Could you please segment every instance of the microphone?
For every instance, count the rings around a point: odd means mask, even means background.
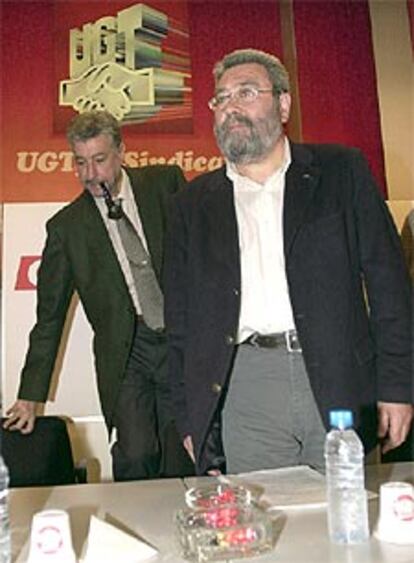
[[[111,219],[117,220],[121,218],[123,214],[122,206],[121,204],[121,200],[116,201],[113,199],[107,184],[106,182],[100,182],[100,186],[102,190],[104,199],[108,209],[108,217]]]

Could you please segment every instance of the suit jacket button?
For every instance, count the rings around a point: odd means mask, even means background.
[[[212,392],[217,395],[221,393],[222,389],[222,387],[219,383],[215,382],[217,383],[213,383],[211,387]]]
[[[233,345],[235,342],[235,338],[231,335],[226,335],[225,337],[225,341],[227,345]]]

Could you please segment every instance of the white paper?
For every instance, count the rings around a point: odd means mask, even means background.
[[[258,500],[270,509],[293,509],[314,508],[326,506],[326,483],[325,476],[307,466],[296,466],[286,468],[266,470],[222,477],[220,479],[231,484],[243,485],[253,490],[262,492]],[[369,497],[374,495],[372,493],[368,493]]]
[[[86,542],[85,556],[81,559],[81,563],[114,563],[115,561],[121,563],[137,563],[146,560],[158,554],[157,550],[134,537],[116,528],[107,522],[103,521],[92,515],[90,521],[89,533]]]

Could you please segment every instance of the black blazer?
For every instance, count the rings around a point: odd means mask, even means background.
[[[387,208],[359,151],[334,145],[292,145],[292,162],[287,172],[283,215],[286,270],[293,312],[311,385],[324,422],[328,427],[328,411],[335,407],[351,408],[354,412],[357,427],[368,450],[376,443],[376,401],[412,402],[410,287],[397,233]],[[207,440],[220,408],[234,353],[241,297],[239,246],[232,185],[223,168],[193,180],[174,200],[166,254],[166,315],[170,345],[170,377],[176,420],[182,437],[191,433],[195,447],[198,472],[204,472],[210,463],[211,445]]]
[[[44,402],[47,398],[51,378],[66,316],[73,293],[77,292],[94,333],[93,346],[100,402],[107,425],[111,426],[111,419],[119,385],[123,377],[134,334],[136,312],[114,249],[98,209],[90,193],[85,190],[79,197],[52,217],[47,224],[47,238],[39,270],[37,293],[37,321],[30,335],[30,344],[22,374],[18,396],[22,399]],[[152,166],[141,169],[126,169],[130,179],[156,275],[161,279],[168,208],[170,196],[184,184],[184,176],[177,166]]]

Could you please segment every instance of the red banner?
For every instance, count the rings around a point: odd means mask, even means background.
[[[218,167],[222,162],[212,131],[212,116],[206,104],[213,91],[212,69],[217,60],[233,49],[251,47],[266,50],[284,58],[281,29],[281,9],[278,1],[249,1],[148,0],[145,4],[128,1],[15,1],[2,3],[3,132],[1,202],[70,201],[81,189],[73,174],[72,156],[65,138],[65,129],[70,118],[82,109],[108,107],[122,121],[127,149],[126,162],[130,167],[158,163],[178,163],[189,178]],[[299,84],[303,138],[310,142],[339,142],[360,146],[366,154],[379,181],[385,186],[373,58],[369,29],[368,5],[365,0],[357,3],[346,0],[342,2],[292,2],[294,18],[292,36],[297,48],[297,74],[293,82]]]

